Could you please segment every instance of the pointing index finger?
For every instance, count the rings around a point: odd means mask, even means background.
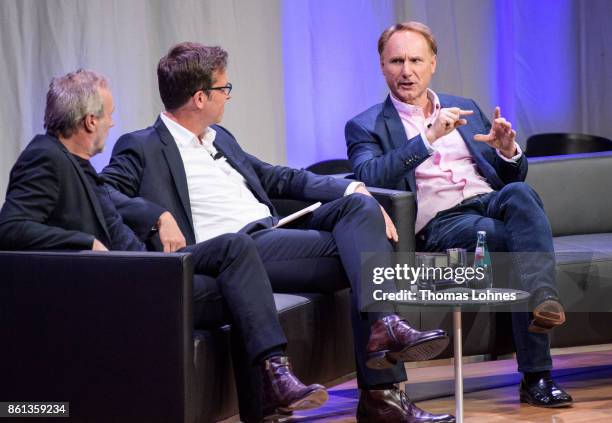
[[[467,115],[471,115],[475,112],[472,110],[464,110],[460,109],[459,111],[459,115],[463,115],[461,116]]]
[[[498,107],[497,105],[494,111],[494,119],[500,118],[501,117],[501,113],[499,105]]]

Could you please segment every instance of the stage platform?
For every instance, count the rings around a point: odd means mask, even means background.
[[[583,422],[596,423],[612,423],[612,345],[603,345],[552,350],[555,369],[553,373],[557,381],[573,396],[575,403],[572,408],[554,409],[537,408],[518,402],[518,383],[521,375],[516,371],[516,363],[513,357],[495,361],[482,361],[482,357],[467,357],[464,362],[465,394],[465,421],[471,423],[516,423],[520,422],[579,423]],[[452,360],[434,360],[426,363],[407,363],[409,381],[406,385],[406,390],[411,397],[419,399],[418,405],[431,412],[454,412]],[[324,407],[308,412],[297,413],[289,422],[312,422],[345,423],[354,422],[358,398],[355,378],[330,388],[330,400]],[[233,423],[237,418],[225,420]],[[437,396],[438,398],[425,400]]]

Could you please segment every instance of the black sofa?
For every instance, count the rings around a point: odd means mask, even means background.
[[[237,414],[237,405],[229,349],[229,326],[217,331],[193,331],[191,310],[192,264],[190,254],[130,253],[0,252],[0,307],[0,401],[55,401],[70,402],[70,422],[210,422]],[[298,295],[275,294],[275,299],[290,346],[289,350],[297,373],[307,381],[327,382],[352,372],[354,367],[349,316],[348,289],[336,292]]]
[[[553,332],[551,339],[552,347],[558,347],[612,343],[612,334],[609,323],[610,316],[607,312],[612,311],[612,206],[612,152],[601,152],[534,158],[529,159],[529,169],[527,181],[541,196],[552,227],[557,264],[557,283],[566,308],[571,312],[565,325]]]
[[[229,351],[230,327],[215,331],[193,331],[191,312],[192,265],[187,254],[0,252],[0,401],[70,401],[71,422],[211,422],[237,414],[238,410]],[[528,180],[541,196],[551,220],[558,254],[557,276],[560,288],[567,298],[576,298],[576,306],[597,291],[586,289],[594,284],[604,294],[598,304],[603,307],[611,305],[612,273],[612,214],[607,204],[612,198],[612,153],[531,159]],[[331,383],[355,371],[349,313],[349,295],[344,274],[338,264],[329,263],[325,283],[318,284],[317,292],[302,294],[274,294],[281,321],[289,341],[288,351],[296,372],[305,382]],[[464,355],[499,354],[512,351],[510,337],[497,335],[510,332],[503,314],[464,313]],[[553,346],[586,345],[612,342],[612,336],[606,316],[601,313],[571,313],[565,325],[555,331],[552,338]],[[414,198],[411,193],[378,189],[372,189],[395,221],[401,236],[397,251],[414,252]],[[452,323],[449,314],[414,311],[406,316],[413,326],[423,329],[442,327],[450,332]],[[303,206],[300,202],[277,202],[278,208],[287,212]],[[303,272],[295,272],[297,285]],[[450,346],[443,356],[451,356]]]
[[[213,331],[193,330],[191,300],[193,270],[190,254],[62,252],[0,252],[0,401],[70,401],[70,422],[210,422],[236,415],[238,410],[230,351],[230,326]],[[354,372],[354,357],[350,324],[348,283],[339,261],[330,259],[314,269],[297,262],[295,278],[290,281],[279,281],[279,287],[294,291],[310,285],[309,280],[317,281],[314,291],[302,294],[276,293],[275,299],[281,322],[289,342],[288,351],[295,371],[305,383],[330,383]],[[378,190],[377,197],[393,215],[410,215],[414,206],[407,193]],[[286,213],[304,206],[299,201],[278,201],[276,207]],[[406,249],[414,248],[407,237],[398,247]],[[273,278],[275,269],[267,269]]]

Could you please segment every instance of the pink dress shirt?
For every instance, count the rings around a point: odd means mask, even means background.
[[[426,119],[422,108],[399,101],[391,95],[391,99],[402,121],[408,140],[421,134],[425,145],[432,154],[415,169],[417,192],[417,216],[415,226],[415,233],[419,232],[439,212],[453,207],[470,197],[491,192],[492,189],[486,180],[478,173],[474,162],[463,138],[456,129],[447,135],[438,139],[432,146],[425,137],[426,127],[435,120],[441,108],[438,97],[432,90],[428,90],[428,96],[434,106],[432,114]]]

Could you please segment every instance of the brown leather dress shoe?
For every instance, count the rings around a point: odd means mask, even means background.
[[[420,332],[411,327],[397,315],[389,315],[375,322],[372,326],[369,341],[366,347],[366,365],[373,369],[383,369],[393,367],[397,362],[429,360],[440,354],[450,342],[445,330],[435,330]]]
[[[316,408],[324,404],[328,399],[328,394],[324,386],[318,384],[314,384],[307,386],[302,383],[292,372],[288,357],[284,356],[278,356],[269,358],[263,362],[261,371],[262,375],[263,409],[264,420],[274,420],[281,416],[285,416],[295,410],[300,410]]]
[[[544,289],[540,289],[533,294],[531,303],[534,307],[533,314],[533,319],[527,331],[534,333],[547,333],[558,326],[562,325],[566,319],[564,309],[558,297],[554,294]]]
[[[361,390],[357,413],[357,422],[362,423],[420,423],[424,422],[439,423],[455,423],[455,417],[449,414],[431,414],[421,409],[411,402],[405,392],[396,388],[387,390]]]

